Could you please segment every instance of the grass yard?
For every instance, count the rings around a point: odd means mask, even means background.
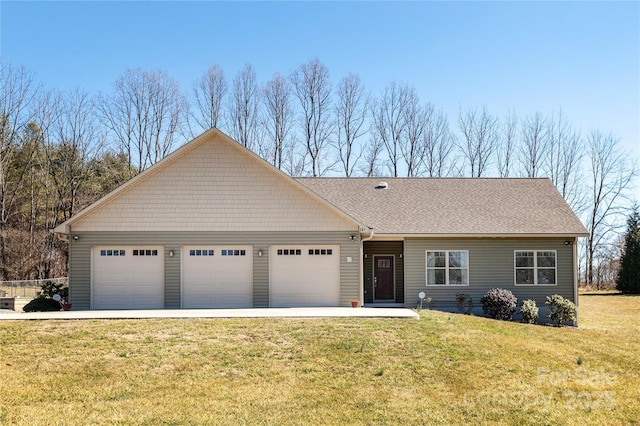
[[[33,321],[0,321],[0,424],[37,425],[107,424],[112,425],[297,424],[640,424],[640,297],[613,295],[581,295],[580,300],[580,329],[525,325],[433,311],[421,311],[421,319],[264,319]]]

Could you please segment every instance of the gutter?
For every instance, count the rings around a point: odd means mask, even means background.
[[[360,306],[364,306],[364,259],[363,261],[364,255],[364,242],[371,240],[374,236],[374,229],[369,226],[369,235],[366,239],[361,239],[360,246],[359,264],[360,270],[360,285],[359,294],[360,302]]]

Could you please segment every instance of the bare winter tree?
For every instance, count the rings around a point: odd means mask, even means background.
[[[306,155],[310,158],[311,168],[311,175],[315,177],[325,174],[332,165],[323,165],[326,159],[334,124],[331,118],[331,84],[327,68],[316,58],[302,65],[291,74],[291,81],[294,89],[294,93],[300,103],[301,109],[302,135],[306,150]]]
[[[372,133],[369,143],[363,152],[363,160],[361,166],[361,172],[367,177],[376,177],[384,175],[383,166],[381,159],[381,155],[384,149],[384,143]]]
[[[389,163],[389,168],[393,177],[398,177],[398,168],[401,158],[401,148],[406,126],[406,121],[405,112],[413,89],[405,84],[401,84],[394,81],[383,89],[381,96],[372,105],[372,118],[371,131],[373,135],[373,139],[381,142],[387,152]]]
[[[586,225],[589,234],[586,245],[586,281],[589,286],[594,284],[594,274],[597,267],[595,260],[599,251],[606,244],[615,236],[617,231],[623,223],[626,212],[625,203],[625,195],[639,171],[638,165],[630,161],[626,153],[621,152],[618,146],[619,140],[610,133],[606,134],[599,131],[592,131],[587,138],[587,154],[590,161],[589,174],[589,209]]]
[[[7,248],[6,241],[9,219],[15,212],[15,202],[22,188],[27,167],[15,168],[14,166],[23,141],[23,136],[33,118],[33,112],[32,105],[39,89],[34,81],[33,75],[23,68],[0,63],[0,280],[7,278],[6,252]]]
[[[282,170],[284,158],[287,152],[287,148],[290,143],[289,138],[290,131],[291,131],[295,113],[290,85],[286,78],[276,73],[270,81],[266,83],[263,92],[263,99],[265,114],[265,127],[268,138],[268,143],[267,147],[261,155],[277,168]]]
[[[546,159],[548,148],[547,124],[541,113],[537,112],[532,116],[528,116],[521,122],[521,143],[519,147],[519,160],[527,177],[532,178],[538,177],[541,173],[543,164]]]
[[[585,207],[585,196],[581,173],[581,169],[584,150],[580,133],[571,129],[561,111],[552,115],[547,121],[548,154],[543,165],[543,171],[553,182],[563,197],[577,214],[581,214]]]
[[[91,175],[90,163],[98,156],[104,144],[104,135],[97,121],[95,102],[86,92],[76,89],[64,95],[61,99],[59,111],[53,124],[49,142],[45,144],[45,150],[49,167],[49,173],[56,191],[59,205],[57,209],[58,215],[54,220],[66,220],[76,213],[79,207],[84,207],[79,197],[81,189]],[[58,223],[52,223],[50,227],[55,227]]]
[[[240,143],[246,147],[253,149],[257,148],[260,143],[258,130],[259,120],[260,90],[259,90],[254,69],[250,64],[246,64],[239,72],[233,82],[233,86],[229,109],[230,113],[231,129],[231,135]]]
[[[446,115],[441,110],[436,112],[430,104],[427,113],[427,122],[422,144],[422,158],[425,172],[428,177],[445,177],[450,175],[454,165],[451,160],[453,149],[455,145]]]
[[[362,155],[362,147],[357,145],[357,140],[366,133],[366,127],[364,126],[367,116],[369,100],[359,76],[351,73],[339,82],[336,91],[337,98],[336,113],[337,134],[336,145],[337,151],[346,177],[351,177],[356,169],[357,164]]]
[[[414,89],[411,89],[408,94],[406,108],[404,109],[405,131],[405,137],[401,139],[400,150],[402,156],[407,166],[407,177],[415,177],[421,174],[423,151],[424,147],[423,143],[428,121],[429,115],[433,113],[433,107],[430,103],[423,107],[419,104],[419,99]]]
[[[491,163],[491,159],[498,146],[499,123],[498,118],[488,112],[487,108],[483,106],[481,112],[476,108],[470,108],[465,111],[459,110],[458,119],[458,125],[462,135],[462,139],[458,145],[467,163],[471,177],[482,177],[487,171]]]
[[[222,124],[223,106],[223,102],[228,89],[227,82],[222,68],[216,64],[212,64],[199,80],[194,83],[193,90],[193,96],[196,110],[192,112],[191,116],[199,128],[196,134],[214,127],[219,128]]]
[[[502,128],[502,138],[497,151],[497,166],[500,177],[505,178],[509,177],[512,172],[513,160],[517,144],[517,137],[518,121],[515,112],[509,111],[504,120]]]
[[[161,71],[146,72],[140,69],[128,69],[115,83],[113,93],[102,98],[99,105],[100,115],[119,148],[127,154],[131,173],[139,173],[168,155],[174,146],[179,128],[183,122],[187,104],[184,97],[180,92],[178,83]]]

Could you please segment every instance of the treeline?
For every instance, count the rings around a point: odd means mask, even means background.
[[[164,71],[126,70],[107,93],[91,94],[79,89],[67,92],[46,88],[26,69],[3,63],[1,70],[0,119],[2,146],[0,165],[0,279],[46,278],[66,274],[66,247],[48,231],[127,180],[156,163],[179,146],[211,127],[219,128],[281,170],[293,176],[549,177],[574,210],[581,216],[591,235],[583,246],[585,281],[597,285],[599,259],[610,258],[613,244],[630,203],[626,197],[639,169],[620,148],[619,141],[612,133],[594,129],[586,133],[572,127],[561,111],[540,112],[520,117],[513,111],[499,117],[484,106],[460,107],[455,117],[448,117],[439,107],[420,99],[415,88],[407,83],[392,81],[378,93],[371,93],[357,74],[349,74],[334,82],[327,68],[315,58],[285,75],[276,72],[268,82],[258,82],[254,68],[247,64],[232,79],[215,63],[185,91]]]

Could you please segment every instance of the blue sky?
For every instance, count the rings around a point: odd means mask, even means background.
[[[635,158],[640,158],[640,2],[317,2],[108,2],[1,1],[1,61],[28,67],[47,87],[63,89],[81,87],[93,93],[107,90],[126,68],[162,69],[179,81],[186,92],[213,62],[220,64],[230,80],[245,63],[253,64],[261,81],[269,80],[276,70],[286,75],[294,68],[316,56],[328,67],[334,83],[351,71],[358,73],[374,95],[392,80],[404,81],[417,88],[420,98],[444,109],[453,121],[459,105],[465,107],[486,105],[490,111],[500,115],[513,108],[520,117],[538,111],[548,113],[561,109],[572,124],[586,132],[592,129],[615,132]]]

